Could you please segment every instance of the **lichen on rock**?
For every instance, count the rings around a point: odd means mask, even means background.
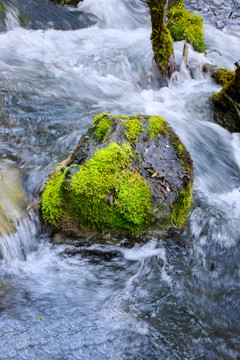
[[[94,120],[86,135],[82,136],[81,140],[71,155],[52,172],[42,194],[42,212],[44,220],[52,224],[58,229],[79,234],[91,230],[106,230],[131,233],[139,233],[147,229],[163,229],[170,225],[182,226],[186,220],[192,197],[193,167],[190,155],[173,130],[163,117],[155,116],[146,116],[142,115],[132,116],[112,116],[104,113],[97,116]]]

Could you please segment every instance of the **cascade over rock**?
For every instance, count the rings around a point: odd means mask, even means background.
[[[191,158],[187,150],[171,127],[164,118],[157,116],[146,116],[141,114],[136,116],[112,116],[105,113],[96,116],[87,133],[83,135],[73,153],[53,170],[42,194],[42,212],[44,220],[52,225],[58,230],[76,235],[80,235],[92,230],[107,230],[128,233],[139,233],[146,229],[157,230],[162,230],[171,224],[180,227],[184,225],[191,202],[192,197],[193,167]]]

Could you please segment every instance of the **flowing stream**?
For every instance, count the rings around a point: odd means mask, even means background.
[[[189,49],[188,70],[182,62],[183,41],[175,44],[175,60],[180,70],[174,72],[168,86],[161,87],[154,62],[150,39],[151,25],[148,6],[140,0],[84,0],[77,9],[63,8],[39,0],[1,0],[0,5],[0,229],[0,250],[3,257],[0,261],[0,360],[64,360],[125,360],[240,359],[240,266],[240,134],[231,133],[214,123],[210,95],[222,88],[201,70],[205,63],[216,64],[232,69],[240,56],[240,1],[207,1],[185,1],[186,7],[200,14],[204,19],[204,34],[207,50],[205,55]],[[73,241],[61,238],[58,244],[50,239],[46,229],[42,228],[37,213],[25,211],[28,204],[35,201],[53,167],[70,154],[93,119],[100,112],[128,115],[142,113],[164,116],[177,132],[191,154],[195,167],[194,203],[185,232],[170,231],[158,238],[149,234],[142,242],[131,247],[117,245],[85,244],[80,239]]]

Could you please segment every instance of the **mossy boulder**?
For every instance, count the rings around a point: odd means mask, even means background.
[[[53,170],[46,184],[42,194],[42,211],[43,219],[59,230],[77,235],[82,235],[94,231],[105,231],[138,234],[148,229],[157,230],[162,230],[171,225],[180,227],[185,224],[188,211],[191,205],[192,195],[193,167],[191,158],[187,150],[166,120],[158,116],[112,116],[104,113],[97,116],[86,134],[81,138],[79,143],[71,155]]]
[[[235,63],[236,67],[234,73],[224,69],[218,69],[212,73],[212,77],[220,84],[224,85],[221,91],[217,93],[213,94],[212,99],[214,106],[214,116],[215,120],[230,131],[235,132],[240,132],[240,65],[237,63]]]

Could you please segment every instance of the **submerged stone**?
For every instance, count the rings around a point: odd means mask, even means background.
[[[155,116],[112,116],[104,113],[97,116],[86,134],[81,138],[79,143],[71,155],[53,170],[42,194],[42,211],[43,219],[59,230],[77,235],[89,234],[89,231],[106,231],[138,234],[148,229],[155,230],[162,230],[171,225],[181,227],[185,222],[191,203],[192,196],[193,166],[190,155],[173,130],[163,117]]]

